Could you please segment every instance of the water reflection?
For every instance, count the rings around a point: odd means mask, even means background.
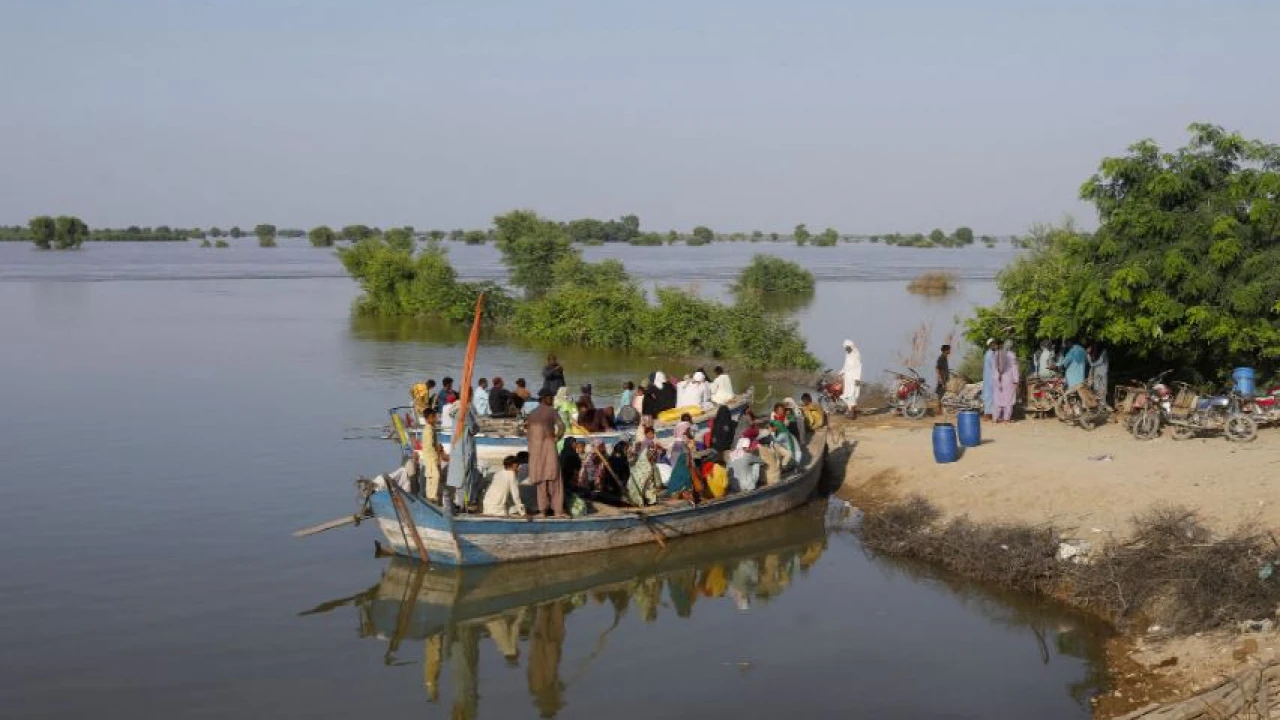
[[[691,619],[698,608],[701,622],[681,630],[681,634],[705,633],[706,624],[715,625],[714,613],[747,611],[773,602],[806,577],[833,541],[824,528],[821,502],[782,517],[670,543],[667,548],[645,546],[503,566],[463,570],[423,567],[402,559],[390,560],[379,582],[364,592],[320,605],[301,614],[310,615],[349,606],[357,610],[359,636],[387,642],[384,663],[391,667],[417,661],[405,642],[422,642],[423,692],[430,703],[442,702],[442,681],[448,685],[453,718],[478,718],[481,693],[481,659],[485,645],[509,668],[523,666],[528,699],[542,717],[555,717],[567,705],[570,692],[597,697],[603,688],[574,684],[608,649],[609,640],[628,615],[646,624]],[[1085,679],[1066,688],[1082,707],[1101,686],[1102,666],[1096,634],[1088,623],[1064,620],[1060,611],[953,579],[941,578],[920,567],[872,558],[883,571],[944,587],[979,613],[1001,624],[1027,628],[1045,665],[1057,654],[1081,658],[1091,668]],[[611,622],[583,620],[570,631],[569,620],[588,609],[611,616]],[[566,641],[572,645],[583,659],[565,665]],[[490,712],[508,714],[496,698]],[[488,697],[502,694],[490,687]],[[839,605],[820,610],[839,612]],[[625,634],[635,637],[633,624]]]

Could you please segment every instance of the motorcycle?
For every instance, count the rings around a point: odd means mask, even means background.
[[[1093,393],[1087,386],[1082,384],[1063,393],[1054,408],[1054,412],[1060,420],[1069,424],[1074,424],[1086,430],[1093,430],[1106,422],[1110,413],[1110,409],[1096,398]]]
[[[984,407],[982,396],[983,383],[971,383],[964,376],[953,373],[941,400],[942,406],[953,413],[966,410],[982,411]]]
[[[1138,440],[1150,440],[1159,436],[1164,425],[1168,423],[1168,415],[1171,403],[1170,398],[1171,392],[1163,380],[1172,370],[1166,370],[1135,389],[1125,428]]]
[[[1178,440],[1188,440],[1204,432],[1221,433],[1231,442],[1249,442],[1257,437],[1257,425],[1252,416],[1242,410],[1242,397],[1233,390],[1224,395],[1216,396],[1200,396],[1187,383],[1178,383],[1179,389],[1170,407],[1168,422],[1173,428],[1173,439]]]
[[[905,372],[885,371],[897,378],[889,399],[889,406],[895,410],[900,411],[904,417],[915,420],[921,419],[927,414],[928,404],[932,394],[922,376],[912,368],[905,368]]]
[[[1280,424],[1280,385],[1269,389],[1266,394],[1242,400],[1242,410],[1250,415],[1259,427],[1274,424]]]
[[[818,393],[817,401],[822,410],[829,415],[836,414],[846,414],[849,409],[847,403],[843,400],[844,388],[843,375],[828,368],[819,378],[816,383],[816,389]]]
[[[1060,377],[1043,378],[1032,377],[1027,379],[1027,386],[1024,404],[1026,412],[1030,415],[1042,415],[1055,412],[1066,390],[1064,380]]]

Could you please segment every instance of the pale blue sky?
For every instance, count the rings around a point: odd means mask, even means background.
[[[798,222],[850,232],[911,231],[968,224],[979,233],[1012,233],[1071,212],[1087,225],[1095,221],[1075,193],[1102,158],[1145,136],[1176,146],[1190,121],[1207,121],[1280,142],[1280,1],[1141,0],[856,2],[474,0],[470,2],[153,0],[0,0],[0,224],[21,223],[38,213],[77,213],[93,226],[130,224],[311,226],[317,223],[472,227],[510,208],[529,207],[559,219],[637,213],[646,227],[787,230]]]

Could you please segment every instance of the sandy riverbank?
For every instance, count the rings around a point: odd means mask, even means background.
[[[1217,437],[1178,442],[1166,437],[1148,442],[1136,441],[1114,423],[1089,433],[1051,419],[1000,425],[983,423],[983,445],[968,450],[957,464],[937,465],[932,458],[932,420],[913,422],[894,417],[870,415],[853,422],[835,421],[835,429],[857,445],[849,459],[841,494],[862,506],[918,494],[930,500],[948,517],[966,516],[977,522],[1053,525],[1067,538],[1078,539],[1097,547],[1125,539],[1131,531],[1131,519],[1156,507],[1176,505],[1197,510],[1207,526],[1222,534],[1249,523],[1280,535],[1280,429],[1264,429],[1255,442],[1241,445]],[[1233,629],[1169,638],[1158,629],[1127,627],[1108,650],[1118,693],[1098,702],[1098,716],[1113,717],[1154,702],[1166,702],[1186,697],[1252,665],[1280,660],[1280,632],[1242,634]]]

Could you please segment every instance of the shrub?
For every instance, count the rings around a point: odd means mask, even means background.
[[[229,247],[229,242],[220,239],[215,242],[214,247],[217,248],[225,248]]]
[[[777,257],[764,254],[756,254],[752,259],[751,263],[741,271],[733,289],[735,293],[757,292],[767,294],[813,294],[815,285],[813,275],[798,264]]]
[[[910,281],[907,287],[908,291],[917,294],[938,296],[950,294],[958,288],[957,276],[953,273],[948,271],[926,271]]]

